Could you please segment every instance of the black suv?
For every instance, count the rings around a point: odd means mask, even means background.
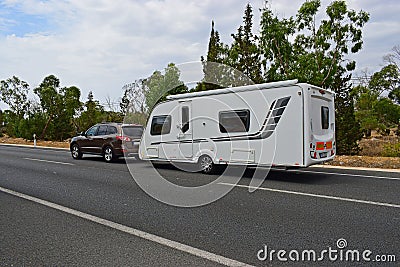
[[[143,126],[135,124],[109,123],[101,123],[93,126],[84,133],[82,133],[77,136],[72,138],[70,144],[70,148],[71,154],[74,159],[81,159],[84,154],[94,154],[103,156],[106,162],[111,162],[122,156],[137,156],[140,141],[143,131]]]

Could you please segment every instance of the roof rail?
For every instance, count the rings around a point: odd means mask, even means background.
[[[172,100],[188,98],[203,96],[212,95],[231,93],[246,91],[265,89],[269,88],[284,87],[294,85],[298,83],[297,79],[293,80],[289,80],[283,81],[258,84],[249,85],[237,87],[231,87],[213,90],[196,92],[192,92],[181,94],[176,95],[172,95],[166,96],[167,100]]]

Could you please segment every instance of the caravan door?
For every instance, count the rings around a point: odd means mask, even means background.
[[[191,159],[193,156],[193,125],[191,115],[192,117],[192,108],[191,101],[185,101],[179,103],[179,113],[180,123],[179,128],[180,130],[177,137],[179,142],[179,149],[177,159]]]

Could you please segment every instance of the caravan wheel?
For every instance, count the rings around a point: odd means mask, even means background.
[[[213,162],[212,158],[207,155],[204,155],[199,158],[198,164],[201,171],[206,174],[210,174],[214,172],[215,170],[215,165]]]

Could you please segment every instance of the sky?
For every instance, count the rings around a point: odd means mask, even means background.
[[[212,19],[224,43],[232,43],[231,33],[235,33],[241,23],[245,6],[250,2],[254,11],[254,32],[259,33],[260,10],[265,4],[265,0],[252,0],[248,1],[228,0],[109,0],[0,0],[0,80],[9,78],[14,75],[27,82],[33,90],[46,76],[53,74],[59,78],[62,86],[78,86],[82,92],[81,100],[84,101],[89,91],[93,91],[95,98],[104,104],[107,98],[117,103],[123,94],[123,86],[138,79],[148,77],[156,70],[163,70],[171,61],[177,64],[198,61],[202,55],[206,55]],[[395,45],[400,45],[400,2],[396,0],[348,0],[348,7],[357,11],[362,10],[369,12],[371,17],[364,29],[364,45],[362,51],[350,57],[357,60],[357,71],[366,70],[373,72],[379,70],[383,65],[383,56],[389,53]],[[274,12],[282,17],[294,16],[304,0],[270,0],[268,3]],[[330,1],[322,0],[322,9],[326,8]]]

